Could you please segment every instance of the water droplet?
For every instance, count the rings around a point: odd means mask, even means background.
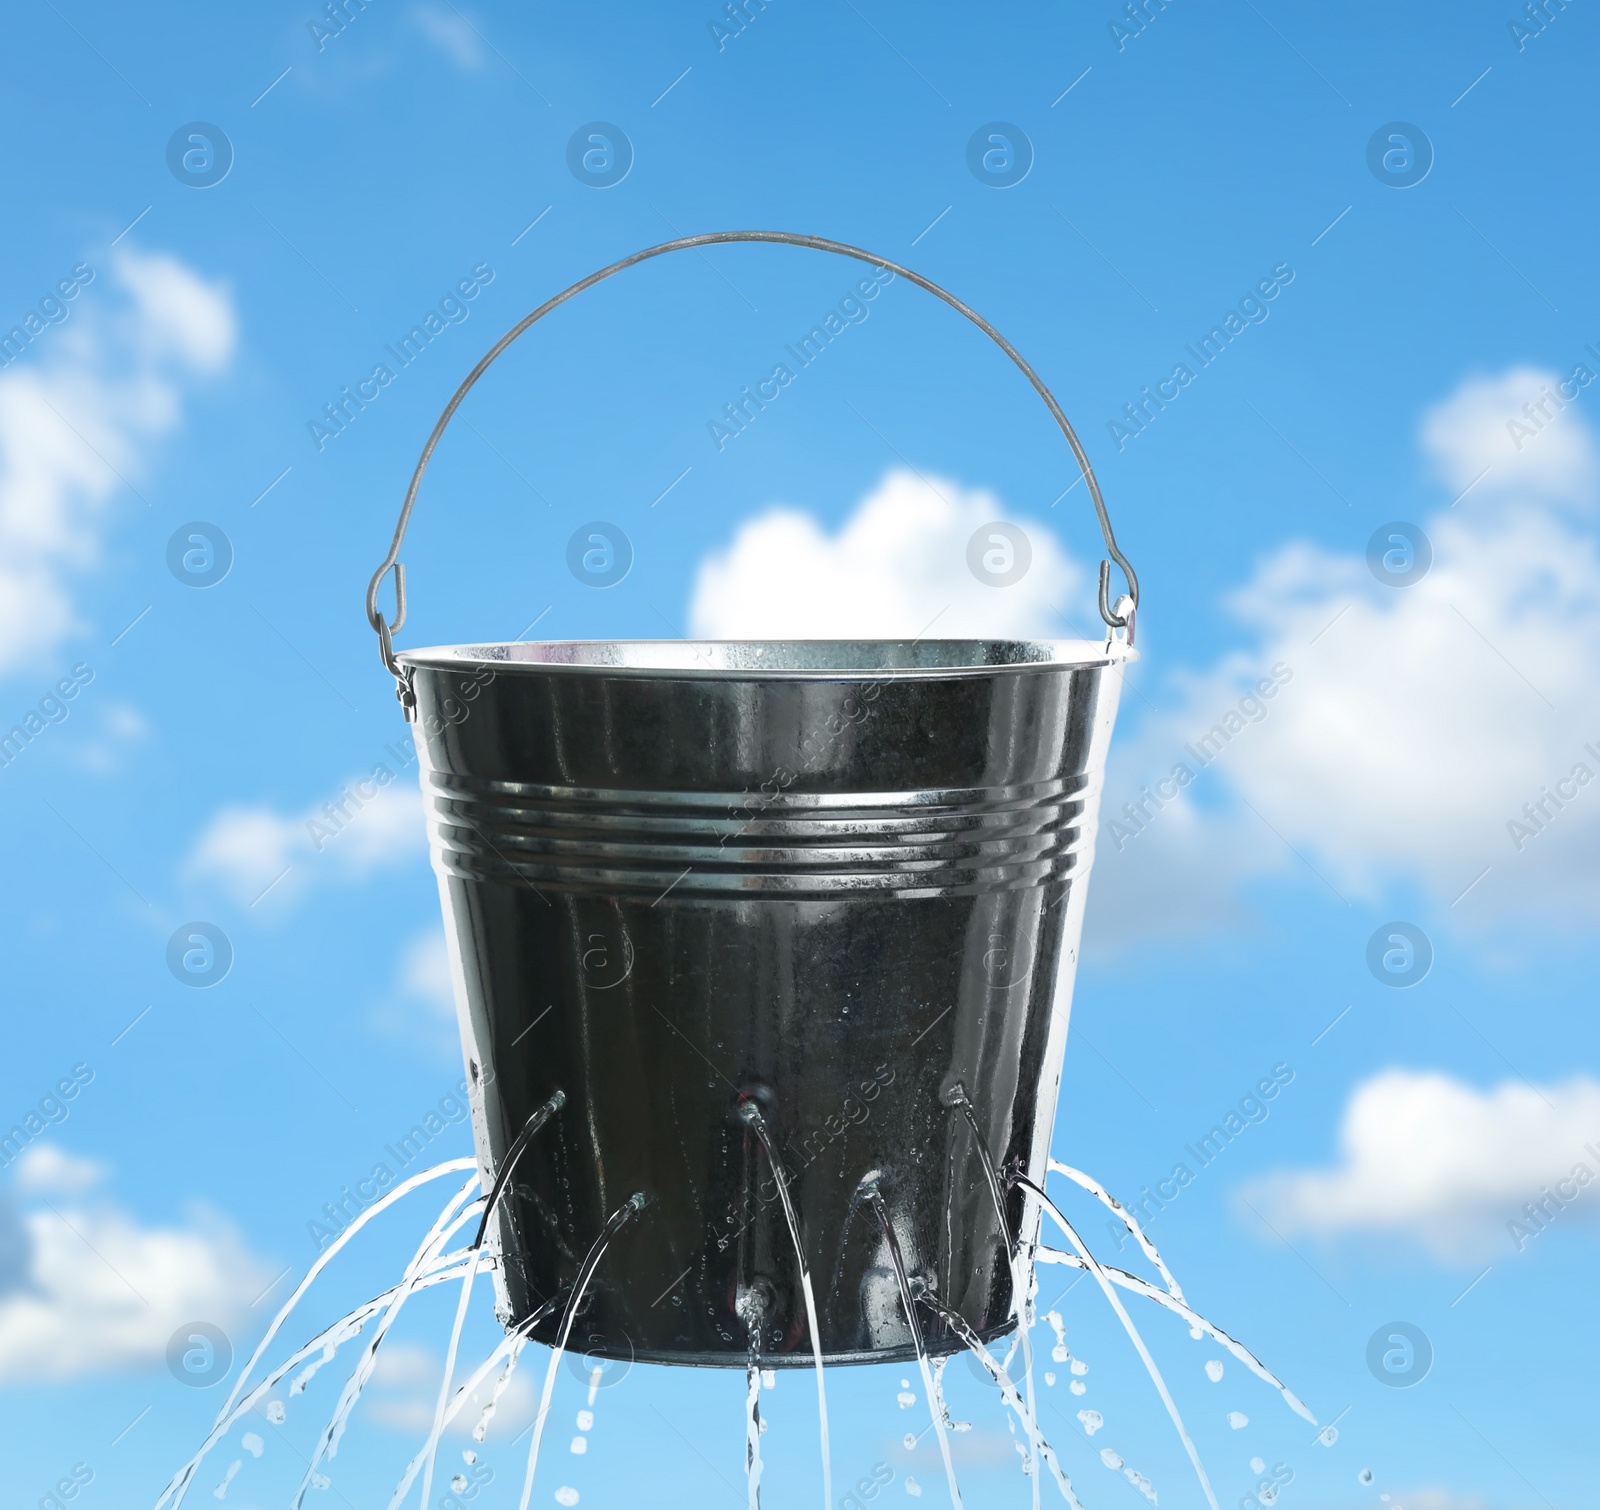
[[[913,1476],[908,1475],[905,1480],[905,1489],[907,1494],[913,1497],[920,1497],[922,1493],[921,1487]]]
[[[462,1449],[462,1460],[469,1465],[475,1464],[477,1460],[477,1453],[471,1449]]]
[[[910,1382],[908,1378],[902,1378],[900,1381],[900,1386],[902,1389],[906,1389],[910,1387]]]
[[[1339,1434],[1338,1427],[1331,1425],[1322,1429],[1318,1435],[1318,1442],[1329,1448],[1337,1442]]]
[[[1371,1485],[1374,1481],[1374,1474],[1372,1470],[1368,1468],[1363,1468],[1357,1475],[1358,1482],[1364,1486]]]
[[[1083,1426],[1086,1434],[1091,1437],[1103,1426],[1104,1422],[1102,1414],[1096,1410],[1084,1409],[1077,1413],[1078,1419]]]
[[[1087,1386],[1077,1379],[1073,1379],[1069,1385],[1069,1389],[1074,1395],[1081,1396],[1086,1393]]]
[[[1249,1420],[1247,1416],[1237,1411],[1229,1411],[1227,1416],[1228,1423],[1232,1429],[1238,1430],[1248,1426]]]
[[[914,1450],[917,1444],[917,1439],[914,1433],[907,1432],[903,1438],[903,1444],[906,1450],[910,1451]]]
[[[1250,1467],[1252,1472],[1259,1475],[1264,1472],[1266,1466],[1264,1460],[1257,1456],[1250,1459]]]
[[[1205,1374],[1213,1383],[1221,1381],[1224,1371],[1224,1363],[1216,1358],[1205,1362]]]
[[[761,1369],[761,1378],[763,1387],[769,1390],[775,1389],[777,1376],[775,1369]]]
[[[1101,1461],[1109,1468],[1119,1471],[1124,1465],[1124,1460],[1111,1448],[1107,1447],[1100,1450]]]
[[[283,1424],[286,1419],[286,1409],[281,1400],[269,1400],[265,1408],[265,1415],[267,1420],[274,1425]]]
[[[577,1435],[572,1438],[570,1445],[570,1452],[575,1455],[584,1455],[587,1451],[587,1438],[581,1435]]]
[[[576,1423],[579,1431],[586,1432],[593,1428],[595,1418],[593,1411],[586,1409],[582,1409],[577,1412]]]
[[[1053,1371],[1046,1371],[1043,1376],[1047,1386],[1052,1387],[1055,1385],[1057,1376]]]
[[[908,1390],[901,1390],[897,1396],[898,1403],[902,1409],[908,1408],[916,1404],[916,1395]]]
[[[450,1483],[450,1487],[454,1493],[459,1494],[463,1492],[467,1487],[469,1482],[465,1475],[459,1473],[452,1476]]]
[[[1265,1483],[1258,1487],[1257,1497],[1262,1506],[1271,1506],[1275,1503],[1279,1495],[1279,1489],[1274,1483]]]
[[[1190,1337],[1195,1340],[1202,1340],[1205,1334],[1202,1328],[1195,1326],[1191,1326],[1189,1332]]]
[[[1069,1353],[1067,1348],[1063,1345],[1058,1343],[1052,1350],[1052,1357],[1054,1361],[1061,1363],[1066,1363],[1069,1358]]]
[[[311,1487],[321,1490],[331,1488],[331,1479],[326,1475],[316,1472],[311,1475],[310,1481]]]
[[[1088,1365],[1080,1359],[1073,1359],[1071,1363],[1071,1372],[1076,1376],[1084,1376],[1088,1371]]]
[[[569,1486],[561,1486],[554,1491],[554,1499],[563,1506],[571,1506],[577,1504],[580,1498],[579,1493],[576,1489]]]
[[[1131,1468],[1124,1468],[1124,1477],[1152,1504],[1157,1504],[1157,1495],[1150,1480],[1142,1474]]]
[[[259,1435],[253,1432],[245,1432],[241,1440],[241,1444],[253,1457],[258,1459],[262,1456],[264,1449],[264,1441]]]

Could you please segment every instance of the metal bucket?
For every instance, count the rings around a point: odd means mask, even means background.
[[[539,315],[634,257],[557,296],[499,343],[465,382],[428,443],[368,608],[417,742],[471,1091],[476,1144],[487,1187],[531,1115],[559,1090],[566,1102],[523,1152],[497,1213],[499,1315],[514,1326],[567,1287],[609,1215],[638,1190],[649,1204],[610,1244],[575,1335],[590,1355],[689,1364],[744,1365],[756,1316],[763,1365],[810,1364],[812,1340],[775,1170],[741,1107],[758,1107],[799,1219],[823,1355],[837,1363],[910,1357],[911,1342],[884,1235],[862,1196],[865,1178],[880,1192],[906,1265],[986,1339],[1012,1325],[1010,1254],[1036,1230],[1038,1212],[1013,1188],[1001,1232],[971,1125],[951,1108],[958,1086],[974,1105],[990,1159],[1044,1181],[1102,774],[1131,634],[1134,597],[1101,603],[1106,641],[549,642],[392,651],[405,593],[396,555],[423,469],[452,411],[494,356]],[[670,242],[639,257],[714,240],[791,240],[884,265],[857,249],[772,232]],[[396,624],[376,610],[376,588],[396,568]],[[531,1334],[553,1342],[555,1314]],[[931,1351],[961,1345],[934,1330]]]

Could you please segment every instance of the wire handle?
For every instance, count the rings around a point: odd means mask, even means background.
[[[399,556],[421,482],[433,453],[455,411],[482,375],[510,344],[536,322],[579,293],[631,266],[670,252],[728,243],[770,243],[803,247],[836,254],[888,270],[936,296],[975,325],[1007,355],[1041,397],[1070,446],[1089,491],[1108,554],[1126,578],[1128,593],[1109,601],[1109,562],[1101,560],[1099,576],[1099,612],[1110,629],[1125,629],[1131,644],[1139,593],[1136,573],[1116,542],[1107,509],[1083,445],[1052,393],[1020,353],[984,318],[940,286],[908,268],[854,246],[826,238],[779,231],[725,231],[672,239],[635,253],[581,279],[544,302],[501,337],[471,370],[449,401],[424,446],[409,484],[388,552],[368,585],[365,615],[378,636],[382,663],[397,680],[397,693],[409,717],[414,705],[407,675],[394,656],[393,637],[403,626],[406,618],[405,569]],[[395,612],[392,622],[386,620],[377,603],[381,584],[390,571],[394,572]]]

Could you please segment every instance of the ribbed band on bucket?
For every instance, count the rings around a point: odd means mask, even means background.
[[[446,874],[466,879],[571,891],[650,896],[715,896],[755,892],[801,897],[867,891],[925,895],[1035,887],[1085,866],[1092,837],[1080,825],[1091,790],[1090,776],[1013,787],[834,794],[631,791],[509,783],[434,772],[423,775],[434,859]]]

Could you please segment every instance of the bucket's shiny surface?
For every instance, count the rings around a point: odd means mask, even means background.
[[[512,1324],[565,1287],[608,1216],[637,1190],[650,1206],[613,1241],[573,1337],[583,1352],[679,1363],[743,1364],[750,1340],[736,1303],[753,1290],[764,1313],[760,1352],[767,1367],[811,1360],[794,1249],[765,1154],[737,1108],[754,1097],[774,1137],[800,1219],[826,1356],[841,1362],[904,1356],[910,1343],[886,1249],[859,1182],[875,1174],[908,1264],[985,1337],[1007,1329],[1011,1302],[1005,1244],[1017,1241],[1024,1204],[1014,1193],[1000,1234],[967,1122],[945,1099],[958,1082],[973,1100],[993,1159],[1044,1179],[1099,791],[1127,647],[1117,642],[942,642],[592,642],[470,646],[402,653],[417,700],[417,744],[473,1097],[475,1140],[487,1179],[531,1113],[559,1088],[567,1103],[524,1154],[497,1221],[501,1317]],[[926,1328],[935,1351],[956,1346],[937,1323]],[[533,1334],[552,1341],[556,1316]]]

